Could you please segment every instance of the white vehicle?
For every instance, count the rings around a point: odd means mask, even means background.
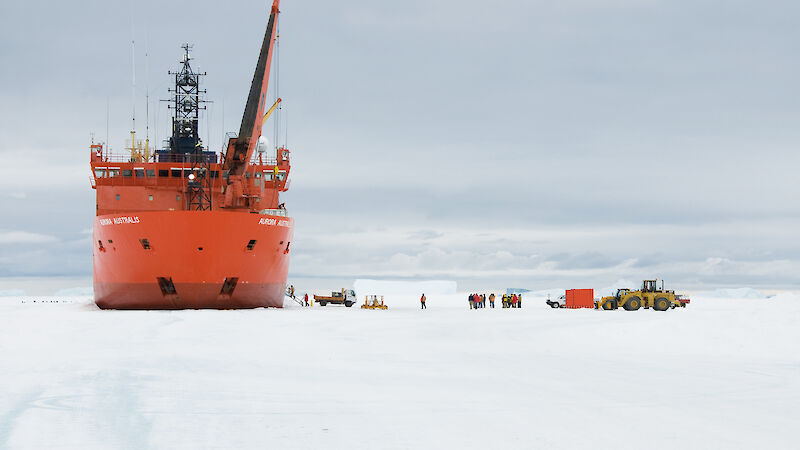
[[[546,303],[552,308],[564,308],[566,305],[566,296],[564,295],[561,296],[556,299],[551,301],[548,294],[548,300],[547,298]]]
[[[322,296],[314,295],[314,300],[321,306],[325,306],[329,303],[334,304],[343,304],[347,307],[351,307],[357,300],[354,290],[348,290],[343,288],[338,292],[332,292],[330,296]]]

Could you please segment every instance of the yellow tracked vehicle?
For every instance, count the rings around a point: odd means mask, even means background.
[[[631,290],[626,288],[618,289],[616,295],[612,296],[602,297],[595,305],[595,309],[612,310],[622,308],[628,311],[633,311],[643,308],[647,309],[651,308],[657,311],[664,311],[678,307],[684,307],[691,301],[681,295],[676,295],[674,290],[664,290],[663,281],[660,290],[657,285],[657,280],[644,280],[641,290]]]

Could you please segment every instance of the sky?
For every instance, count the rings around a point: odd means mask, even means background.
[[[788,1],[632,0],[495,1],[443,0],[384,2],[357,0],[342,2],[284,0],[281,5],[279,46],[271,90],[283,99],[277,142],[292,148],[291,190],[283,196],[296,225],[289,279],[304,289],[336,289],[358,278],[455,280],[463,290],[490,287],[602,287],[623,279],[664,278],[673,288],[702,289],[748,286],[766,290],[800,288],[800,218],[798,170],[798,60],[800,4]],[[237,131],[267,20],[270,2],[89,1],[55,2],[32,0],[0,3],[0,218],[0,288],[50,286],[78,287],[91,285],[91,233],[94,191],[89,186],[88,149],[91,133],[112,147],[121,151],[131,126],[132,94],[131,39],[135,39],[137,130],[143,134],[148,90],[151,139],[164,139],[170,118],[162,101],[185,42],[192,43],[195,68],[208,73],[204,83],[211,103],[200,132],[212,149],[220,149],[225,131]],[[268,123],[263,133],[275,143],[274,124]]]

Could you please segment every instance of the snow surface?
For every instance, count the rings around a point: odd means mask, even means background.
[[[284,310],[214,311],[100,311],[85,297],[0,297],[0,448],[23,449],[367,448],[481,448],[623,449],[660,448],[790,449],[800,443],[800,294],[787,293],[756,300],[693,297],[690,307],[666,312],[637,311],[552,310],[538,296],[524,296],[523,309],[468,310],[466,295],[428,295],[428,311],[419,311],[418,296],[386,294],[387,312],[334,306],[302,308],[290,302]]]

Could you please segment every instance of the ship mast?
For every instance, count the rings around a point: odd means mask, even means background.
[[[131,39],[132,49],[131,53],[132,63],[132,127],[130,132],[131,138],[131,145],[129,149],[131,153],[130,160],[133,161],[137,159],[136,138],[136,129],[135,120],[136,106],[135,108],[136,100],[135,56],[135,40]]]
[[[175,76],[175,88],[167,90],[172,93],[172,104],[167,107],[174,110],[172,121],[172,135],[169,140],[169,149],[159,156],[159,161],[188,162],[192,165],[187,183],[187,210],[212,210],[209,171],[213,152],[205,152],[199,132],[199,112],[206,109],[205,100],[201,97],[208,91],[199,89],[200,77],[207,74],[194,72],[191,66],[191,46],[187,42],[182,46],[184,52],[181,62],[182,66],[180,72],[167,72]]]
[[[190,63],[192,59],[190,51],[193,47],[186,42],[181,48],[185,50],[181,62],[182,66],[179,72],[167,72],[175,77],[175,88],[167,90],[172,94],[172,105],[168,105],[168,109],[174,109],[174,114],[172,121],[172,135],[169,141],[169,150],[175,161],[183,160],[188,155],[195,153],[197,147],[203,147],[198,128],[200,110],[205,110],[206,106],[200,106],[206,101],[200,97],[207,91],[199,89],[200,77],[207,73],[194,73]],[[182,160],[181,155],[185,156]]]
[[[145,146],[143,150],[143,160],[147,163],[150,159],[149,130],[149,58],[148,41],[146,38],[145,43],[145,75],[146,107],[146,133]]]

